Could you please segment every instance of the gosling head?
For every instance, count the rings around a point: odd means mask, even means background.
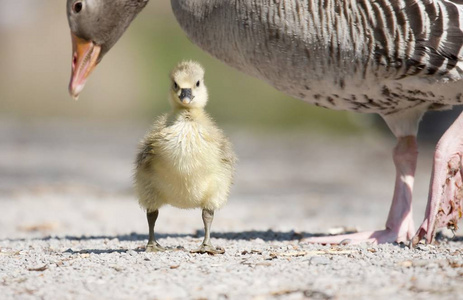
[[[208,94],[207,89],[204,83],[204,70],[199,63],[191,61],[185,61],[177,65],[172,71],[170,75],[171,80],[170,101],[175,108],[202,108],[206,105],[208,98]]]

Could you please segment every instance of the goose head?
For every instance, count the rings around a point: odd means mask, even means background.
[[[204,69],[198,63],[191,61],[185,61],[177,65],[172,71],[170,75],[171,80],[170,97],[170,101],[174,108],[204,108],[208,100],[208,94],[207,89],[204,83]]]
[[[71,32],[73,53],[72,58],[72,72],[69,87],[70,94],[76,99],[84,87],[87,78],[104,56],[118,40],[139,12],[145,7],[149,0],[67,0],[67,16]]]

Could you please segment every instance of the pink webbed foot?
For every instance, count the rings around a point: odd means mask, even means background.
[[[406,242],[410,240],[414,233],[414,227],[412,215],[412,194],[417,157],[417,145],[415,136],[411,136],[399,137],[397,145],[394,150],[393,157],[396,168],[396,179],[394,193],[392,202],[386,224],[386,229],[382,230],[361,232],[357,233],[332,236],[316,237],[305,239],[305,241],[313,243],[330,244],[343,244],[345,243],[356,244],[364,242],[375,243],[381,243]]]
[[[463,138],[462,134],[463,126],[463,113],[449,129],[444,135],[438,143],[434,157],[433,173],[431,179],[430,188],[427,207],[424,220],[411,242],[413,247],[425,237],[426,243],[433,243],[437,228],[446,227],[453,230],[458,230],[458,222],[462,217],[463,198],[462,173]]]
[[[358,232],[360,233],[345,234],[333,236],[327,236],[315,237],[304,239],[305,242],[313,243],[326,244],[335,244],[337,245],[342,244],[354,244],[367,243],[378,244],[399,242],[405,242],[409,240],[408,230],[406,235],[401,235],[397,232],[387,229],[384,230],[372,231]]]

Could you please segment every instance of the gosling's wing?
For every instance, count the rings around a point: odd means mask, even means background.
[[[145,170],[150,168],[151,164],[157,155],[157,149],[156,145],[158,144],[158,140],[162,137],[162,131],[166,125],[167,116],[164,115],[159,118],[155,122],[150,130],[145,136],[139,146],[139,150],[138,154],[136,158],[136,165],[137,169],[145,169]]]
[[[234,173],[235,165],[237,159],[235,154],[233,150],[231,142],[221,133],[222,136],[221,141],[220,147],[221,151],[221,161],[232,174]]]
[[[156,155],[153,145],[148,140],[144,140],[142,144],[139,146],[140,150],[136,158],[136,163],[137,169],[148,169],[150,165],[152,160]]]
[[[233,173],[236,160],[236,157],[233,150],[231,142],[229,140],[211,117],[205,111],[203,117],[201,121],[204,122],[207,129],[207,134],[202,136],[209,142],[218,145],[220,152],[220,159],[223,165]]]

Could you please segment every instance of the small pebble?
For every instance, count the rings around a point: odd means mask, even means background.
[[[330,264],[330,259],[326,257],[322,256],[315,256],[310,259],[310,264],[315,265],[326,265]]]

